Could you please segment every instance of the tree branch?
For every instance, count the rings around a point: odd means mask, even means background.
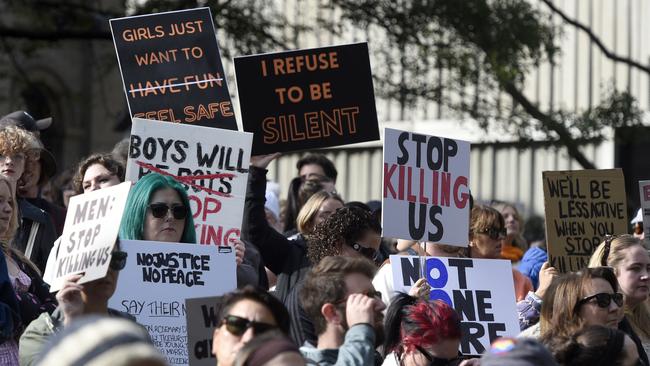
[[[34,40],[51,41],[56,41],[68,39],[87,40],[113,40],[110,32],[95,30],[86,30],[82,31],[70,30],[43,31],[32,29],[16,29],[10,28],[0,25],[0,37],[13,38],[18,38]]]
[[[612,52],[607,48],[596,34],[588,27],[575,20],[570,18],[550,1],[552,0],[540,0],[544,3],[551,9],[551,11],[558,15],[567,23],[585,32],[593,43],[601,50],[606,57],[617,62],[621,62],[645,72],[645,73],[650,74],[650,67],[642,64],[632,59],[618,55]]]

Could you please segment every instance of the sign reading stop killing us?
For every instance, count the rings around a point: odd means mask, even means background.
[[[382,209],[383,236],[409,240],[426,241],[466,247],[468,243],[469,221],[469,172],[470,142],[386,128],[384,136],[384,163]]]
[[[252,137],[250,133],[170,123],[134,118],[131,132],[129,153],[126,171],[126,178],[135,182],[147,173],[154,172],[172,177],[186,187],[199,243],[219,246],[230,245],[231,239],[238,238],[240,234],[248,175]]]
[[[608,170],[549,171],[542,172],[546,223],[546,233],[549,261],[551,265],[563,273],[578,271],[588,266],[589,259],[599,244],[609,235],[627,233],[627,215],[625,185],[622,169],[610,169]]]
[[[239,99],[244,130],[254,133],[253,155],[300,150],[342,145],[379,139],[379,134],[370,64],[367,43],[353,44],[239,57],[234,58]]]
[[[102,278],[106,275],[110,261],[112,251],[116,241],[123,213],[131,186],[131,182],[125,182],[118,185],[71,197],[58,250],[53,269],[48,269],[51,293],[60,290],[66,277],[73,274],[85,273],[78,283],[81,284]]]
[[[481,355],[497,337],[508,336],[516,336],[519,332],[511,262],[506,260],[404,256],[390,255],[390,261],[393,272],[394,290],[406,293],[423,274],[431,288],[430,300],[440,300],[453,307],[460,316],[462,337],[459,350],[466,355]],[[423,267],[421,260],[426,261]]]
[[[202,8],[120,18],[110,20],[110,24],[130,113],[132,117],[238,130],[217,43],[210,8]]]

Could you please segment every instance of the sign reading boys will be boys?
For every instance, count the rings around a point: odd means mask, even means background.
[[[71,197],[62,235],[53,268],[48,270],[48,278],[51,278],[50,286],[51,293],[60,290],[63,284],[64,278],[72,274],[85,273],[78,283],[81,284],[102,278],[106,275],[110,261],[112,251],[116,241],[123,213],[131,186],[131,182],[124,182],[119,185]]]
[[[469,166],[470,146],[469,142],[386,128],[384,136],[384,163],[382,209],[382,223],[384,236],[410,240],[427,241],[459,246],[468,246],[469,218]]]
[[[378,124],[367,43],[354,44],[239,57],[234,58],[238,92],[244,131],[254,132],[253,154],[256,155],[342,145],[379,139]]]
[[[137,118],[142,118],[237,130],[236,122],[219,52],[210,9],[201,8],[121,18],[109,20],[131,116]]]
[[[607,170],[547,171],[542,173],[549,263],[563,273],[578,271],[588,266],[589,259],[597,247],[607,236],[627,232],[627,212],[624,176],[621,169],[611,169]]]
[[[137,322],[147,329],[154,344],[166,358],[170,365],[189,365],[189,358],[187,345],[188,333],[186,322],[187,311],[185,300],[191,298],[221,295],[236,288],[236,266],[234,249],[230,247],[207,247],[184,243],[168,243],[141,241],[121,240],[121,250],[128,254],[126,267],[120,272],[116,291],[109,301],[109,307],[126,312],[136,317]]]
[[[464,354],[481,355],[497,337],[508,336],[516,336],[519,332],[511,262],[505,260],[404,256],[390,255],[390,261],[393,272],[394,290],[407,293],[412,286],[423,274],[431,288],[430,299],[443,301],[455,309],[460,316],[462,337],[459,350]],[[425,262],[423,269],[421,261],[424,257]]]
[[[250,158],[252,135],[249,133],[187,125],[181,125],[134,118],[133,122],[126,173],[127,180],[137,181],[146,174],[155,172],[172,177],[186,187],[193,215],[197,238],[201,244],[230,245],[230,239],[238,238],[240,234]]]

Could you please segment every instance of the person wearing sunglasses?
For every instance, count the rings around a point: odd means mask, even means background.
[[[490,206],[475,205],[471,211],[470,222],[469,245],[469,255],[471,258],[486,259],[501,259],[501,250],[502,242],[506,237],[507,232],[504,219],[500,212]],[[533,288],[531,280],[513,268],[512,270],[515,290],[516,301],[522,301]]]
[[[589,262],[589,267],[606,266],[613,268],[621,291],[624,297],[624,307],[626,318],[635,333],[639,336],[646,354],[650,351],[650,308],[647,303],[650,296],[650,257],[647,249],[643,244],[642,240],[634,236],[633,235],[608,236],[596,249]]]
[[[219,325],[214,331],[213,336],[212,351],[217,360],[217,366],[232,366],[239,350],[248,342],[256,336],[277,329],[287,336],[289,329],[290,316],[283,304],[272,295],[265,291],[251,286],[246,286],[242,289],[226,294],[223,298],[219,318]]]
[[[50,336],[58,332],[70,324],[74,320],[87,315],[100,315],[125,318],[135,322],[135,318],[127,313],[109,308],[108,303],[115,291],[118,280],[119,271],[126,266],[127,253],[120,251],[119,240],[115,245],[111,255],[108,271],[104,277],[87,283],[79,284],[78,281],[83,277],[83,273],[71,275],[65,279],[61,289],[56,295],[59,305],[51,314],[43,313],[26,328],[20,339],[19,348],[20,365],[33,365],[43,350]]]

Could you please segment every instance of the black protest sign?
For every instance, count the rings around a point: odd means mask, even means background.
[[[240,57],[234,58],[240,107],[245,131],[254,133],[253,148],[254,155],[336,146],[379,139],[378,125],[367,43],[354,44]]]
[[[237,130],[236,122],[220,56],[211,15],[209,7],[187,10],[113,19],[110,24],[131,116],[133,117]]]
[[[210,297],[186,299],[185,303],[187,312],[186,321],[188,333],[187,338],[187,343],[190,366],[211,366],[215,364],[215,357],[212,352],[212,338],[214,330],[220,326],[218,319],[222,304],[223,297],[219,296]]]

